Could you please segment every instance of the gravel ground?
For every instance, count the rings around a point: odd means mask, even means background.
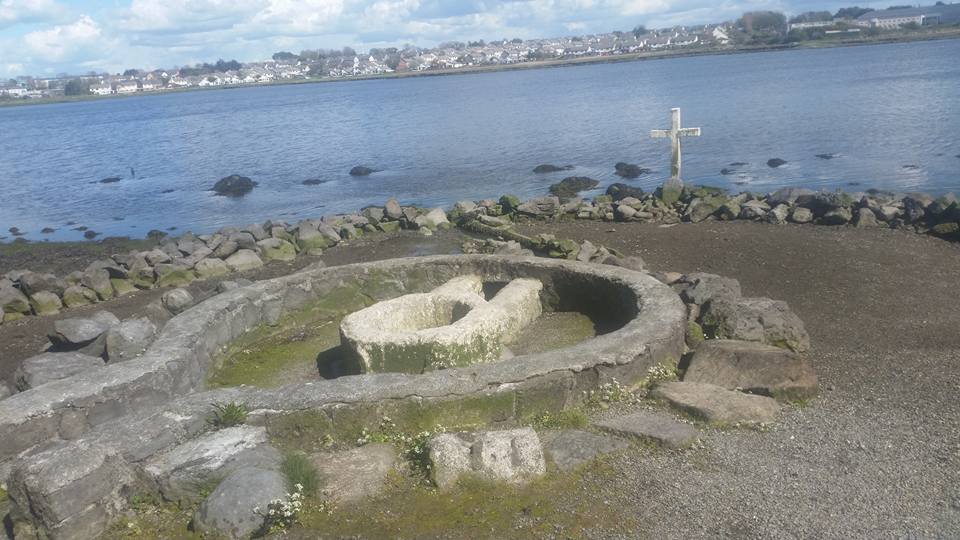
[[[606,504],[615,504],[640,524],[641,531],[619,531],[624,537],[679,538],[960,538],[960,316],[957,312],[960,282],[960,246],[909,233],[893,231],[712,222],[663,228],[652,225],[561,224],[548,227],[556,236],[590,240],[642,256],[653,270],[708,271],[740,279],[745,294],[786,300],[805,322],[814,347],[809,354],[820,376],[821,395],[806,407],[787,409],[783,422],[767,432],[706,430],[702,448],[684,452],[626,452],[609,463],[622,474],[601,486]],[[548,226],[527,227],[527,232],[545,232]],[[616,529],[598,532],[598,536],[618,535]]]
[[[960,318],[958,314],[960,246],[899,231],[711,222],[671,226],[590,223],[536,224],[523,227],[527,232],[544,232],[610,246],[644,258],[652,269],[686,272],[706,271],[740,279],[745,294],[786,300],[806,324],[813,346],[810,356],[820,376],[821,396],[803,408],[786,407],[783,421],[768,431],[705,429],[700,447],[676,453],[642,447],[609,457],[606,464],[613,472],[586,478],[576,491],[556,494],[560,506],[574,509],[585,503],[616,507],[622,519],[593,532],[601,538],[960,538]],[[429,239],[411,235],[335,248],[321,257],[329,264],[456,251],[462,236],[452,231]],[[40,347],[50,319],[43,318],[0,329],[0,366],[6,375],[26,352]],[[134,312],[156,293],[150,292],[104,305],[120,313]],[[266,277],[295,269],[271,265],[255,277]]]

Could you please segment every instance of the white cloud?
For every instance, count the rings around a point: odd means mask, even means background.
[[[47,30],[38,30],[24,35],[23,41],[31,55],[47,62],[58,62],[71,57],[75,58],[96,47],[101,43],[102,32],[100,27],[93,19],[86,15],[82,15],[76,22],[68,25],[59,25]]]
[[[0,29],[16,24],[42,21],[54,19],[62,13],[63,8],[52,0],[0,0]]]

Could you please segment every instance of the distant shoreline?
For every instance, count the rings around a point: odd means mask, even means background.
[[[104,96],[90,95],[53,98],[4,100],[0,101],[0,108],[46,105],[138,97],[159,96],[187,92],[210,91],[289,85],[329,83],[419,77],[431,77],[450,76],[493,72],[553,68],[581,65],[656,60],[685,57],[708,56],[780,51],[865,46],[956,39],[960,39],[960,28],[951,28],[929,34],[915,34],[867,39],[828,41],[812,41],[790,44],[747,47],[716,48],[693,50],[667,50],[660,52],[644,52],[610,56],[595,56],[576,58],[534,61],[507,65],[485,65],[435,71],[409,72],[338,78],[320,78],[273,81],[267,83],[208,87],[190,87],[158,91]]]

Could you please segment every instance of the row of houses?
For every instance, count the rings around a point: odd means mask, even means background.
[[[893,30],[902,28],[909,25],[923,26],[950,25],[960,24],[960,4],[938,4],[930,6],[896,8],[870,11],[861,15],[855,19],[849,19],[839,18],[827,21],[811,21],[794,23],[790,24],[788,30],[798,30],[814,28],[828,28],[840,25],[852,26],[862,28],[875,28],[883,30]]]

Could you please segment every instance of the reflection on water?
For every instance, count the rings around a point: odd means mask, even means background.
[[[492,197],[508,191],[523,197],[544,194],[548,185],[568,175],[587,175],[602,181],[597,193],[616,180],[612,165],[621,160],[652,168],[654,172],[630,183],[651,189],[668,174],[668,144],[648,138],[649,129],[667,127],[670,107],[682,106],[686,125],[703,127],[703,137],[686,140],[684,172],[688,181],[759,191],[800,184],[812,187],[870,187],[938,192],[960,189],[960,62],[960,39],[936,42],[689,58],[457,76],[253,88],[173,94],[89,102],[0,109],[0,237],[12,225],[28,232],[28,238],[80,239],[83,233],[65,225],[69,220],[107,234],[143,236],[150,228],[208,231],[224,225],[278,218],[289,220],[354,210],[395,195],[404,203],[447,206],[458,199]],[[240,201],[214,196],[208,190],[218,178],[235,173],[253,177],[260,185]],[[539,163],[575,164],[574,170],[537,176],[530,170]],[[358,163],[385,170],[367,177],[351,177],[346,173]],[[765,162],[776,156],[788,164],[773,170]],[[119,183],[100,184],[99,179],[121,176]],[[54,234],[40,235],[43,227],[58,229]],[[747,163],[721,174],[733,162]],[[819,159],[816,154],[836,154],[833,159]]]

